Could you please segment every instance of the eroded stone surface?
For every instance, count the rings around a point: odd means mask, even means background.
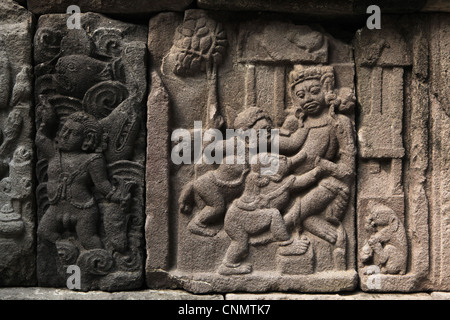
[[[167,13],[159,14],[150,20],[149,47],[152,59],[152,84],[149,101],[148,130],[157,134],[161,142],[153,142],[149,135],[148,159],[164,167],[156,169],[149,167],[147,177],[147,283],[151,288],[180,287],[195,292],[211,292],[288,290],[314,292],[352,290],[357,282],[354,266],[354,229],[353,208],[355,143],[353,130],[353,61],[350,47],[323,32],[285,21],[255,20],[234,21],[229,16],[198,10],[188,10],[183,14]],[[277,173],[262,177],[260,169],[275,160],[274,156],[258,150],[259,160],[255,162],[246,154],[242,164],[177,164],[173,156],[176,144],[190,160],[192,132],[203,134],[209,129],[247,129],[280,129],[280,164]],[[184,129],[189,136],[179,143],[176,129]],[[232,138],[228,142],[241,142],[248,154],[248,146],[239,138]],[[201,129],[193,131],[194,121],[202,121]],[[203,151],[212,149],[212,145],[199,143]],[[170,146],[165,143],[171,136],[174,143]],[[220,138],[213,148],[226,142]],[[160,184],[165,192],[155,190]],[[170,187],[165,183],[170,176]]]
[[[423,9],[443,11],[448,10],[448,6],[438,0],[417,0],[409,1],[397,0],[393,1],[373,0],[346,0],[342,1],[338,0],[319,1],[309,0],[304,1],[288,0],[279,1],[251,0],[198,0],[198,4],[200,8],[215,10],[257,11],[266,11],[303,14],[307,15],[332,17],[341,16],[365,15],[368,6],[373,5],[378,5],[381,9],[383,13],[395,13],[416,12]]]
[[[108,14],[138,14],[140,15],[163,11],[181,11],[188,7],[192,2],[192,0],[134,0],[130,1],[118,0],[99,1],[81,0],[75,2],[70,0],[53,0],[49,1],[29,0],[27,2],[29,10],[35,14],[62,13],[66,13],[68,7],[72,5],[80,6],[81,12],[94,12]]]
[[[146,90],[146,44],[147,31],[145,27],[112,20],[98,14],[88,13],[81,16],[82,29],[67,29],[66,24],[67,15],[46,15],[40,17],[34,41],[35,49],[34,56],[36,80],[35,94],[36,104],[36,143],[38,152],[37,173],[39,182],[38,191],[38,281],[41,286],[66,286],[67,266],[76,265],[81,269],[81,290],[99,289],[108,291],[139,288],[143,281],[143,181],[145,154],[145,128],[143,104]]]
[[[0,288],[0,300],[184,300],[223,300],[223,296],[219,295],[195,295],[179,290],[144,290],[132,291],[110,292],[97,291],[83,292],[78,292],[66,289],[43,288],[33,287],[31,288]]]
[[[383,28],[378,31],[363,29],[356,34],[355,57],[357,65],[357,89],[360,114],[358,129],[358,172],[357,209],[358,231],[358,263],[362,289],[370,291],[387,291],[448,290],[448,269],[443,266],[448,264],[448,230],[448,190],[448,140],[441,137],[448,135],[449,115],[447,111],[448,92],[441,91],[448,87],[446,77],[449,52],[447,44],[449,35],[448,15],[409,16],[405,18],[396,17],[385,19]]]
[[[258,294],[226,294],[225,299],[228,300],[257,300],[261,301],[266,300],[295,300],[308,301],[312,300],[316,301],[329,300],[396,300],[400,301],[407,300],[445,300],[450,299],[441,293],[413,293],[409,294],[369,293],[364,293],[358,292],[351,294],[296,294],[280,293]]]
[[[33,167],[33,130],[31,114],[32,100],[32,79],[33,75],[31,63],[32,33],[33,18],[31,14],[13,1],[6,0],[0,3],[0,285],[10,286],[31,285],[36,283],[35,274],[36,270],[35,261],[35,221]]]

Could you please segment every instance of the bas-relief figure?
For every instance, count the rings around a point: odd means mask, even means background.
[[[355,97],[346,73],[352,73],[352,59],[347,50],[341,50],[348,55],[328,62],[327,51],[343,45],[323,34],[305,27],[276,21],[248,31],[249,23],[241,23],[239,28],[231,28],[228,21],[197,10],[186,11],[183,22],[169,14],[170,18],[177,19],[179,26],[174,32],[174,42],[171,48],[166,44],[166,51],[150,47],[151,55],[165,57],[151,64],[160,74],[159,90],[166,91],[172,104],[170,108],[186,114],[186,118],[197,120],[208,119],[202,130],[213,128],[242,130],[255,129],[279,130],[279,154],[259,152],[250,160],[248,141],[241,141],[246,147],[245,162],[241,164],[229,164],[226,160],[216,165],[203,164],[171,166],[172,174],[173,196],[178,195],[175,202],[171,202],[171,216],[178,209],[171,226],[178,234],[175,271],[167,271],[168,283],[176,283],[183,288],[197,292],[237,290],[262,291],[283,288],[311,291],[322,290],[326,272],[332,271],[334,277],[343,278],[342,282],[328,291],[347,290],[356,284],[352,248],[354,241],[352,209],[356,153],[354,127],[352,118]],[[204,25],[218,26],[220,39],[216,41],[227,50],[220,50],[220,64],[214,64],[213,71],[203,75],[199,72],[180,72],[180,33],[187,37],[199,31],[187,32],[194,27],[193,16]],[[184,85],[207,82],[204,93],[181,97]],[[273,110],[267,109],[259,91],[273,92]],[[270,165],[271,161],[278,161],[278,172],[270,175],[261,175],[261,169]],[[277,40],[289,50],[280,56],[274,55]],[[152,241],[152,228],[159,228],[152,218],[147,224],[148,241]],[[276,27],[288,31],[286,38],[273,39]],[[265,37],[266,50],[259,50],[251,44]],[[149,286],[155,286],[151,276],[158,274],[163,270],[147,270]],[[228,87],[231,74],[236,74],[234,82],[242,81],[239,85]],[[187,46],[181,52],[191,52],[192,40],[181,42]],[[189,111],[189,105],[203,105],[203,111]],[[297,31],[303,41],[289,38]],[[150,27],[150,37],[160,31]],[[269,280],[269,274],[277,274],[277,280]],[[271,141],[270,135],[257,137]],[[332,62],[342,63],[336,70]],[[156,103],[148,108],[163,108]],[[231,276],[226,285],[221,280]],[[239,68],[234,65],[231,61],[239,61]],[[234,143],[241,138],[233,136]],[[189,88],[193,91],[202,85]],[[200,102],[199,96],[207,98]]]
[[[36,142],[38,153],[37,173],[39,180],[38,194],[39,216],[38,279],[42,285],[65,286],[66,270],[68,265],[79,265],[81,272],[81,290],[119,290],[139,287],[143,279],[142,273],[143,261],[142,248],[143,242],[141,233],[143,208],[142,191],[143,154],[142,105],[145,89],[145,46],[142,42],[146,35],[140,27],[112,21],[95,14],[85,14],[83,29],[66,30],[58,27],[65,21],[63,16],[55,15],[41,17],[35,39],[37,120]]]

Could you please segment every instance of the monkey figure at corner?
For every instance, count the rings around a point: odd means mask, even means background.
[[[365,265],[374,265],[380,268],[381,274],[405,274],[407,265],[407,241],[405,229],[402,223],[392,209],[384,205],[373,202],[369,202],[369,211],[366,217],[366,221],[365,229],[371,235],[360,251],[360,261]],[[369,274],[371,269],[366,267],[364,273]]]
[[[66,231],[75,231],[78,240],[84,249],[88,250],[104,248],[98,233],[98,227],[100,215],[92,189],[94,188],[109,201],[123,204],[129,200],[130,195],[126,196],[109,181],[104,157],[102,151],[102,128],[96,118],[89,114],[82,112],[71,113],[61,125],[53,141],[50,137],[56,126],[55,121],[56,115],[49,104],[45,99],[38,107],[38,113],[41,117],[36,139],[39,155],[48,160],[48,181],[47,186],[49,205],[38,226],[38,235],[43,239],[55,244],[62,238],[62,234]]]

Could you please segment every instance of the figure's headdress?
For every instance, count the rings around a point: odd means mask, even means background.
[[[293,70],[289,73],[289,85],[292,90],[297,84],[307,80],[315,79],[320,81],[322,85],[325,84],[327,85],[327,90],[333,90],[335,85],[334,70],[333,66],[312,66],[306,67],[302,65],[295,65]]]

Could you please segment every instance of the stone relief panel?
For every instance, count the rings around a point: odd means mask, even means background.
[[[31,63],[32,33],[33,18],[29,12],[15,2],[6,0],[0,4],[0,286],[24,286],[35,285],[36,266],[35,261],[35,230],[33,164],[33,145],[32,136],[33,132],[31,112],[32,102],[33,75]]]
[[[143,200],[145,149],[145,111],[143,102],[146,91],[146,45],[147,31],[145,27],[112,20],[99,14],[87,13],[81,16],[81,29],[67,29],[66,24],[67,15],[45,15],[40,17],[34,39],[35,53],[36,142],[38,157],[36,172],[39,182],[37,190],[38,214],[38,282],[44,286],[66,286],[68,265],[77,265],[81,272],[81,290],[121,290],[139,288],[143,283],[144,247],[142,227],[144,223]]]
[[[447,143],[441,138],[448,134],[448,115],[444,106],[449,93],[441,91],[446,84],[442,77],[449,49],[436,43],[448,43],[448,25],[440,15],[426,16],[415,15],[408,18],[396,18],[386,19],[383,28],[375,31],[363,29],[357,33],[355,41],[355,59],[357,67],[357,93],[359,110],[358,135],[357,215],[358,227],[358,263],[362,289],[370,291],[391,291],[448,290],[448,273],[443,265],[448,260],[444,252],[448,240],[445,198],[448,166],[445,150]]]
[[[351,46],[333,38],[324,31],[286,21],[254,19],[198,10],[187,10],[184,14],[162,13],[150,19],[149,46],[151,61],[151,88],[148,101],[148,132],[147,163],[155,164],[147,167],[147,219],[146,223],[147,261],[146,267],[147,283],[151,288],[181,288],[198,293],[211,292],[288,290],[311,292],[353,290],[357,284],[355,264],[355,231],[354,208],[356,140],[354,129],[354,67]],[[257,134],[257,148],[244,138],[225,136],[230,129],[244,131],[264,129],[271,134]],[[194,162],[196,151],[216,156],[220,153],[225,160],[218,163]],[[225,153],[227,143],[243,146],[244,153],[239,163],[239,155]],[[275,145],[274,135],[278,135],[279,155],[263,149],[260,144]],[[275,162],[278,169],[266,175],[261,173]],[[174,161],[174,154],[188,161]]]

